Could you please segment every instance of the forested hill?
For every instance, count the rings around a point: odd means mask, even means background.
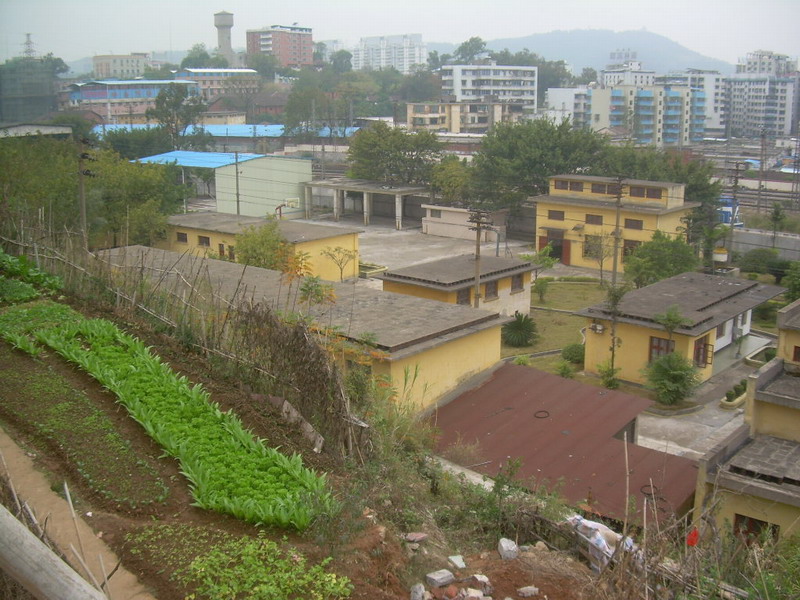
[[[704,56],[681,45],[661,35],[643,30],[616,32],[609,30],[574,30],[570,31],[558,31],[515,38],[486,40],[488,50],[501,51],[506,48],[512,52],[517,52],[526,48],[550,61],[565,60],[572,68],[574,73],[580,73],[585,66],[601,70],[609,63],[609,53],[625,48],[637,52],[637,60],[641,61],[644,69],[665,73],[672,70],[682,70],[687,68],[712,69],[728,74],[734,72],[734,66],[724,61]],[[428,50],[451,54],[458,44],[427,42]]]

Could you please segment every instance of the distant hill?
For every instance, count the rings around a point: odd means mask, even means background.
[[[674,70],[693,68],[717,70],[724,74],[732,74],[735,70],[734,65],[717,59],[709,58],[687,48],[661,35],[643,30],[616,32],[609,30],[574,30],[570,31],[558,31],[515,38],[486,40],[487,48],[497,51],[505,49],[516,52],[526,48],[548,60],[564,60],[570,65],[575,73],[579,74],[584,67],[591,67],[599,71],[609,65],[609,53],[623,49],[629,49],[637,53],[637,60],[641,61],[644,69],[664,73]],[[458,44],[428,43],[428,50],[451,54]]]

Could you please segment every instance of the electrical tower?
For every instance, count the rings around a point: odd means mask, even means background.
[[[36,58],[36,53],[33,42],[31,38],[32,33],[26,33],[26,40],[22,47],[24,47],[23,54],[24,57],[30,59]]]

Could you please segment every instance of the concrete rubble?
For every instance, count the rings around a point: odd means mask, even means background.
[[[515,560],[519,555],[519,548],[514,541],[506,538],[501,538],[498,543],[497,550],[503,560]]]

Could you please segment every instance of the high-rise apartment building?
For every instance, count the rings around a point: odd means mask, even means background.
[[[674,88],[685,87],[704,92],[705,96],[705,135],[725,135],[727,106],[726,85],[726,77],[714,70],[688,69],[684,71],[671,72],[664,75],[655,76],[655,84],[670,86]]]
[[[490,98],[494,101],[515,103],[525,105],[527,110],[535,111],[537,103],[538,68],[530,66],[510,66],[498,65],[493,61],[487,64],[465,65],[444,65],[441,69],[443,98],[451,98],[456,102],[473,102]]]
[[[353,49],[352,65],[354,70],[367,69],[379,69],[393,67],[403,74],[411,73],[413,65],[425,65],[427,61],[427,46],[423,43],[421,34],[408,34],[404,35],[367,37],[361,39],[358,46]]]
[[[247,30],[246,35],[247,54],[268,54],[274,56],[281,67],[300,67],[313,64],[313,48],[312,29],[303,27],[274,25],[270,27],[257,30]]]
[[[738,64],[736,74],[727,79],[727,91],[729,130],[731,135],[745,137],[758,137],[763,133],[770,137],[788,136],[797,132],[800,115],[800,75],[797,70],[797,64],[787,56],[759,50],[748,54],[746,58]]]

